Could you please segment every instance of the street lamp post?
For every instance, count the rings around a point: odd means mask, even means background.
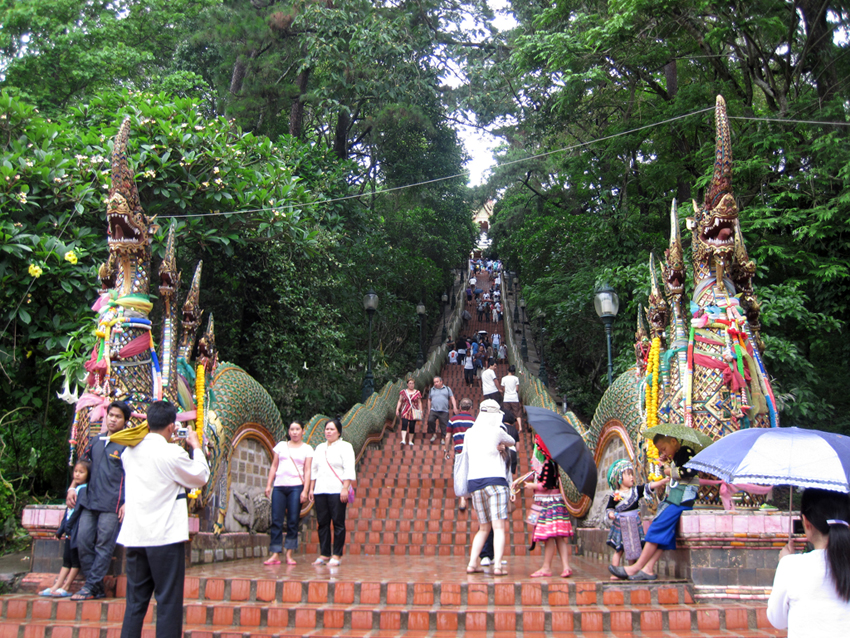
[[[371,365],[372,347],[372,326],[373,316],[377,309],[379,301],[379,297],[371,288],[368,293],[363,297],[363,306],[369,318],[367,369],[363,384],[362,397],[361,403],[365,403],[374,392],[374,378]]]
[[[538,377],[544,385],[548,385],[548,373],[546,369],[544,350],[544,337],[545,327],[544,329],[545,312],[541,309],[538,313],[539,329],[540,354],[539,371]]]
[[[618,296],[612,287],[604,283],[597,291],[594,298],[594,306],[597,314],[603,322],[605,329],[607,341],[608,365],[608,379],[609,387],[613,382],[612,338],[612,327],[615,320],[619,307],[619,301]]]
[[[446,343],[447,339],[447,333],[445,316],[448,299],[448,295],[444,292],[441,297],[442,305],[442,343]]]
[[[525,329],[525,313],[526,303],[524,298],[520,298],[519,305],[522,310],[523,319],[522,328],[521,355],[524,362],[527,362],[528,358],[528,346],[526,338]]]
[[[423,322],[426,309],[424,303],[420,302],[416,307],[416,311],[419,319],[419,351],[417,359],[417,368],[421,368],[424,364],[424,357],[422,345],[423,339]]]

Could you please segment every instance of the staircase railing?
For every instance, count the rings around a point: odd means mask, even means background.
[[[394,420],[399,393],[407,381],[401,379],[387,383],[364,403],[357,403],[341,417],[343,428],[342,437],[354,447],[356,457],[360,457],[370,437],[381,434],[388,420]],[[448,345],[442,342],[439,347],[434,348],[429,352],[425,364],[411,373],[417,388],[423,390],[435,376],[439,374],[448,352]],[[304,440],[313,447],[324,441],[324,426],[332,417],[319,414],[312,417],[305,427],[306,434]],[[448,334],[457,335],[464,306],[463,302],[458,302],[447,324]],[[453,292],[457,300],[463,293],[463,286],[459,286],[457,291]]]
[[[517,376],[520,380],[519,389],[523,405],[545,408],[558,412],[558,406],[545,386],[539,378],[531,373],[525,365],[515,338],[513,319],[507,303],[504,303],[505,341],[507,348],[509,362],[516,366]],[[590,504],[590,499],[586,496],[581,495],[567,475],[561,470],[562,485],[568,511],[575,516],[584,516]],[[584,434],[585,428],[577,416],[570,410],[561,415],[579,432]],[[512,303],[516,303],[516,292]],[[506,302],[508,295],[503,295]]]

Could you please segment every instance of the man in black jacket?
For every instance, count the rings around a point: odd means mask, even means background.
[[[91,463],[90,477],[77,528],[77,543],[82,571],[87,579],[84,587],[72,597],[73,601],[105,597],[103,580],[109,568],[124,512],[124,473],[121,456],[126,446],[110,442],[110,437],[124,428],[131,415],[130,407],[122,401],[111,402],[104,421],[106,433],[91,440],[80,458]],[[69,490],[67,498],[68,507],[74,507],[76,498],[76,490]]]

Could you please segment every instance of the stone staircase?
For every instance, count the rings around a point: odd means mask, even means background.
[[[256,636],[436,637],[537,636],[678,636],[682,637],[783,636],[766,622],[764,603],[725,602],[695,603],[688,582],[629,583],[609,580],[605,563],[574,556],[569,559],[575,575],[570,579],[529,577],[541,564],[541,547],[529,555],[530,529],[523,523],[531,497],[521,494],[511,515],[510,538],[505,553],[508,575],[466,574],[470,538],[479,526],[474,511],[459,512],[452,488],[451,461],[445,460],[440,442],[430,443],[421,426],[414,447],[401,446],[398,432],[387,432],[383,440],[366,450],[358,463],[357,502],[348,510],[346,551],[340,568],[314,567],[309,563],[319,553],[314,516],[306,520],[298,566],[266,566],[257,558],[187,568],[184,610],[184,636],[192,638],[228,638]],[[118,638],[124,611],[125,579],[117,579],[116,598],[82,602],[42,598],[23,593],[0,596],[0,638]],[[481,399],[480,381],[466,387],[461,366],[444,366],[443,377],[458,400],[467,395],[477,406]],[[526,429],[519,444],[519,473],[528,471],[532,441]],[[154,603],[147,616],[144,638],[155,637]],[[473,320],[466,334],[502,327]],[[507,365],[498,365],[499,378],[507,372]]]

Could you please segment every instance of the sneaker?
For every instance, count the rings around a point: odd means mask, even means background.
[[[436,435],[432,435],[431,439],[430,437],[430,441],[431,443],[435,442],[436,439]]]
[[[485,557],[481,559],[480,560],[480,565],[483,566],[490,566],[491,564],[491,559]]]
[[[759,510],[764,511],[778,511],[777,507],[773,505],[768,503],[765,503],[760,506]]]

